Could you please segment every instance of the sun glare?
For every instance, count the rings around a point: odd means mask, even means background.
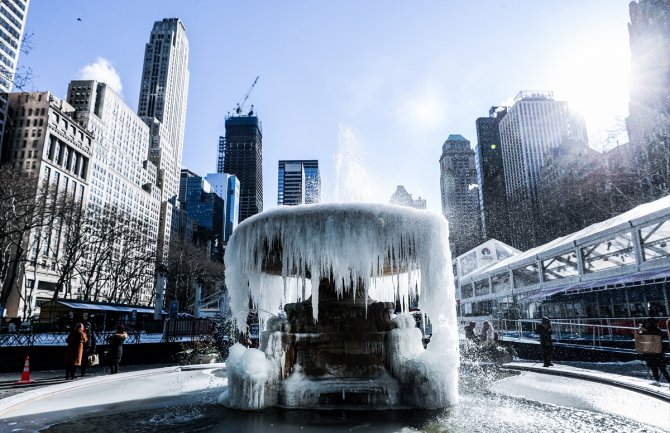
[[[621,144],[627,141],[623,122],[628,113],[629,77],[629,51],[620,44],[608,39],[581,41],[578,49],[573,48],[563,59],[553,80],[557,99],[568,101],[571,109],[582,115],[586,123],[590,145],[597,149],[615,146],[617,142]],[[608,137],[613,135],[615,137],[608,142]]]

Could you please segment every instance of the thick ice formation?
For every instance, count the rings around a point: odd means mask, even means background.
[[[404,312],[408,309],[411,299],[419,297],[419,307],[433,323],[433,334],[428,349],[423,349],[421,332],[410,315],[399,315],[394,321],[397,327],[388,333],[386,348],[390,376],[382,377],[375,386],[391,389],[397,381],[401,389],[388,395],[403,395],[403,403],[426,408],[445,407],[458,401],[457,374],[459,361],[455,312],[454,284],[448,242],[447,222],[441,215],[390,205],[323,204],[276,208],[250,218],[238,226],[226,248],[226,280],[232,312],[241,331],[246,326],[250,298],[262,319],[287,303],[311,299],[313,319],[319,321],[319,290],[311,290],[324,278],[332,280],[338,297],[356,297],[355,281],[365,289],[364,303],[370,299],[387,302],[399,301]],[[284,364],[281,335],[270,320],[265,334],[264,353],[236,345],[228,360],[229,390],[221,399],[228,406],[249,409],[265,408],[277,404],[277,383],[289,405],[295,400],[308,403],[316,401],[316,396],[309,393],[315,387],[296,364],[291,371],[282,371]],[[338,385],[344,399],[346,383],[341,381]],[[319,379],[327,388],[336,382]],[[392,396],[388,404],[396,404]]]
[[[233,314],[241,331],[246,323],[249,296],[255,306],[262,310],[274,311],[281,305],[292,300],[312,297],[314,318],[318,321],[318,293],[310,287],[318,287],[320,278],[330,276],[335,282],[338,296],[354,295],[350,281],[360,281],[365,285],[366,294],[372,292],[378,301],[399,301],[407,308],[410,298],[419,296],[419,307],[436,323],[455,323],[454,287],[448,243],[448,230],[446,222],[441,215],[392,205],[370,204],[321,204],[276,208],[251,217],[238,226],[230,240],[225,254],[226,280]],[[284,280],[280,291],[276,279],[263,272],[268,245],[281,244],[281,276]],[[390,266],[392,277],[385,273],[384,265]],[[305,284],[309,277],[312,285]]]

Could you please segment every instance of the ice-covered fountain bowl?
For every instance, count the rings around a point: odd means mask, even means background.
[[[238,345],[232,347],[227,361],[228,389],[220,398],[221,404],[238,409],[262,409],[274,406],[297,408],[351,407],[367,409],[413,407],[434,409],[448,407],[458,401],[458,351],[455,312],[454,284],[449,250],[447,221],[439,214],[391,205],[369,204],[320,204],[275,208],[248,219],[238,226],[225,251],[226,282],[232,313],[240,330],[245,331],[251,305],[258,312],[262,329],[259,349]],[[414,304],[433,324],[431,342],[424,348],[422,331],[416,327],[414,317],[408,313]]]

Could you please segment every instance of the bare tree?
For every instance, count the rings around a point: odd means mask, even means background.
[[[57,206],[55,202],[55,191],[45,184],[41,184],[36,177],[27,175],[4,164],[0,169],[0,232],[0,278],[1,284],[0,305],[6,305],[11,293],[16,290],[20,297],[24,297],[24,291],[19,277],[31,251],[33,256],[30,260],[36,262],[35,257],[43,240],[41,233],[51,226],[57,214]]]
[[[210,260],[208,251],[206,247],[198,247],[188,242],[173,240],[170,245],[170,249],[167,266],[168,284],[166,299],[177,300],[181,306],[190,305],[194,300],[194,287],[201,283],[205,290],[203,297],[217,289],[217,285],[224,279],[224,265],[220,262]]]

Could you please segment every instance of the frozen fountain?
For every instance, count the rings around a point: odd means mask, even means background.
[[[221,404],[238,409],[262,409],[274,406],[297,408],[351,407],[362,408],[444,408],[456,403],[458,398],[458,356],[453,275],[451,271],[447,223],[441,215],[389,205],[324,204],[277,208],[252,217],[237,228],[226,250],[226,281],[233,315],[240,330],[245,330],[250,306],[259,310],[262,329],[260,349],[248,348],[238,344],[232,347],[227,361],[228,389],[220,397]],[[410,302],[418,298],[418,307],[434,323],[431,343],[424,349],[421,332],[408,312]],[[404,314],[395,315],[396,304]],[[284,314],[272,314],[282,307]]]

